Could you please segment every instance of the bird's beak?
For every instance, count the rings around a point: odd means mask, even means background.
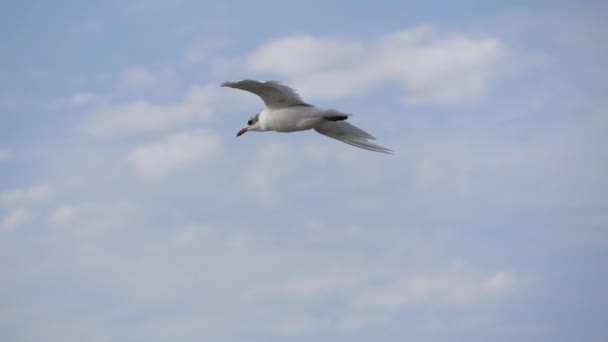
[[[248,127],[246,127],[242,129],[237,133],[237,137],[238,137],[247,132],[248,131]]]

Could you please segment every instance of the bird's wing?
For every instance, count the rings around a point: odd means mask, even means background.
[[[393,151],[369,141],[370,140],[375,140],[375,137],[359,128],[345,121],[340,121],[336,122],[332,121],[326,121],[314,129],[319,133],[357,147],[376,152],[391,154]]]
[[[248,91],[257,95],[262,99],[266,106],[266,107],[275,109],[301,105],[306,106],[311,106],[304,102],[295,90],[276,81],[271,81],[261,82],[253,80],[242,80],[240,81],[232,82],[228,81],[221,84],[221,86],[234,88]]]

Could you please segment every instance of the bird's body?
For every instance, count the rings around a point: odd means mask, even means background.
[[[288,132],[302,131],[312,129],[318,125],[319,125],[322,119],[322,110],[319,109],[313,106],[305,105],[298,105],[289,107],[273,109],[269,108],[265,108],[259,115],[259,121],[261,130],[265,131]],[[296,120],[293,118],[299,118]]]
[[[368,141],[376,138],[346,121],[350,115],[333,109],[321,109],[305,102],[301,98],[294,90],[277,82],[272,81],[262,82],[251,80],[243,80],[236,82],[225,82],[221,85],[251,92],[259,96],[267,107],[248,121],[248,126],[238,132],[237,137],[249,131],[262,131],[293,132],[313,129],[319,133],[357,147],[381,153],[391,153],[391,150]]]

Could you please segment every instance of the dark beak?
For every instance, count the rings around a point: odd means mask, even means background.
[[[248,127],[246,127],[242,129],[237,133],[237,137],[238,137],[247,132],[248,131]]]

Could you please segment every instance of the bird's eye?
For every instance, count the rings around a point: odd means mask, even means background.
[[[249,119],[247,123],[248,125],[252,125],[253,124],[253,120],[251,119]]]

